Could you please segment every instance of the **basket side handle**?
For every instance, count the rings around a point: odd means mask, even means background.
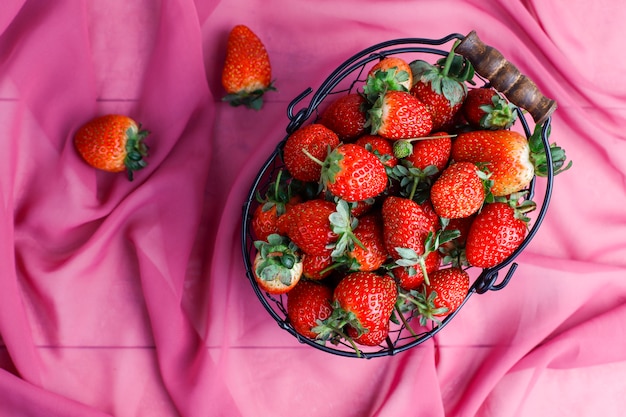
[[[528,111],[531,115],[536,124],[542,124],[557,108],[556,101],[545,96],[541,93],[536,85],[531,79],[524,75],[496,49],[482,42],[477,35],[475,31],[471,31],[457,46],[455,51],[469,60],[474,67],[476,72],[488,80],[494,88],[502,93],[514,104]]]

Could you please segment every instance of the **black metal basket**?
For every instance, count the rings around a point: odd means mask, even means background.
[[[287,113],[290,121],[286,129],[286,135],[263,165],[253,182],[243,207],[243,217],[241,233],[242,252],[247,276],[260,302],[280,327],[290,333],[300,342],[329,353],[350,357],[372,358],[397,354],[427,341],[444,328],[461,310],[472,294],[502,290],[512,277],[518,265],[515,260],[535,236],[545,216],[551,195],[554,175],[548,137],[551,120],[550,115],[542,121],[541,136],[546,154],[548,171],[542,192],[543,196],[541,203],[535,199],[535,178],[531,181],[526,198],[538,203],[529,231],[523,243],[505,260],[495,267],[485,269],[469,268],[472,284],[461,306],[439,322],[432,321],[424,328],[413,317],[401,317],[397,324],[391,323],[389,335],[383,344],[372,347],[362,346],[358,354],[348,342],[340,342],[335,345],[324,345],[298,334],[291,325],[287,313],[286,295],[271,295],[261,290],[254,279],[252,264],[256,252],[251,226],[251,217],[258,204],[256,197],[257,193],[264,195],[270,183],[275,180],[278,172],[284,166],[281,159],[282,148],[288,136],[308,121],[314,122],[319,114],[318,107],[331,96],[354,91],[365,80],[367,64],[386,56],[405,55],[411,60],[436,55],[445,57],[450,49],[433,48],[466,38],[459,34],[452,34],[440,39],[406,38],[392,40],[374,45],[354,55],[339,66],[321,85],[305,107],[294,113],[295,107],[314,91],[310,87],[288,104]],[[518,120],[527,138],[534,132],[534,122],[527,120],[527,113],[517,108]],[[487,85],[490,80],[483,79]]]

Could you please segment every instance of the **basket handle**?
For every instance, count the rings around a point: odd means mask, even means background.
[[[476,72],[488,80],[495,89],[501,92],[514,104],[530,113],[535,123],[542,124],[557,108],[556,101],[544,96],[533,81],[524,75],[497,50],[481,41],[475,31],[471,31],[457,46],[455,51],[469,60],[474,67]]]

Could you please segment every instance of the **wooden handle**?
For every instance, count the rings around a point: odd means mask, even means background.
[[[505,95],[510,102],[528,111],[536,124],[542,124],[557,108],[556,101],[548,98],[541,93],[535,83],[523,74],[496,49],[483,43],[478,37],[475,31],[471,31],[457,46],[455,51],[469,60],[472,64],[476,72],[488,80],[494,88]]]

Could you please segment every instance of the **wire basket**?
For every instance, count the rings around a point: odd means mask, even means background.
[[[241,235],[242,252],[247,276],[260,302],[280,327],[291,334],[300,342],[329,353],[347,357],[371,358],[397,354],[429,340],[445,327],[461,310],[472,295],[501,290],[508,284],[518,265],[515,260],[535,236],[547,211],[552,190],[554,175],[548,137],[552,114],[557,104],[539,94],[530,101],[528,95],[518,97],[504,92],[501,88],[515,89],[508,86],[499,86],[498,83],[530,82],[518,73],[517,80],[502,81],[498,74],[493,75],[493,70],[482,65],[494,55],[502,61],[498,51],[481,43],[473,32],[468,35],[452,34],[440,39],[410,38],[395,39],[374,45],[350,57],[326,78],[304,107],[295,111],[313,91],[310,87],[295,98],[287,107],[287,113],[290,121],[286,128],[286,135],[263,165],[252,184],[243,208]],[[478,43],[480,47],[472,46],[465,57],[470,60],[476,69],[478,78],[502,92],[517,106],[518,121],[515,126],[529,139],[536,125],[541,125],[541,137],[546,154],[548,171],[540,186],[536,188],[536,178],[531,181],[526,198],[537,202],[537,207],[525,240],[508,258],[494,267],[483,269],[472,267],[468,269],[472,280],[469,290],[460,307],[440,321],[431,321],[425,326],[420,325],[416,319],[410,316],[402,317],[395,323],[390,323],[389,335],[382,344],[372,347],[361,346],[359,353],[347,342],[340,341],[336,344],[326,345],[298,334],[291,325],[287,312],[287,295],[272,295],[261,290],[254,278],[252,266],[256,251],[251,226],[252,215],[259,204],[256,199],[257,193],[264,195],[270,183],[276,180],[278,172],[284,167],[281,156],[284,144],[288,136],[306,123],[316,122],[322,104],[331,100],[333,96],[354,92],[366,80],[368,64],[388,56],[401,56],[408,60],[447,56],[450,50],[442,47],[457,41]],[[541,202],[534,198],[536,189],[541,188],[542,197]],[[510,63],[503,61],[510,67]]]

